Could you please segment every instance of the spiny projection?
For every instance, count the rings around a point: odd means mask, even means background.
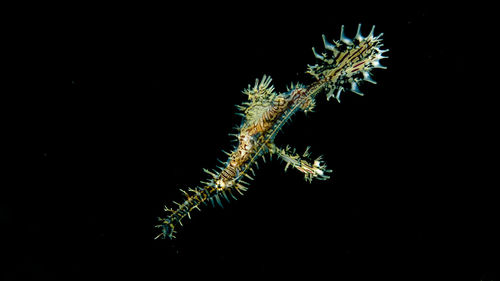
[[[303,173],[306,181],[310,182],[314,179],[327,180],[331,172],[320,158],[310,159],[309,147],[301,155],[288,145],[283,148],[277,147],[274,143],[275,136],[297,111],[311,112],[314,108],[316,95],[324,91],[328,101],[332,96],[340,103],[341,92],[349,91],[359,95],[363,95],[358,86],[364,81],[375,84],[370,72],[376,68],[386,69],[378,62],[387,57],[382,55],[389,49],[382,50],[382,34],[374,35],[374,25],[367,37],[362,36],[360,23],[353,39],[346,37],[342,25],[339,40],[330,42],[323,36],[324,51],[319,54],[313,46],[313,53],[319,63],[308,66],[307,73],[314,77],[314,81],[308,85],[298,83],[290,85],[285,92],[276,93],[271,77],[264,75],[262,79],[256,79],[254,84],[241,91],[249,99],[236,107],[243,119],[235,134],[229,134],[236,138],[237,144],[231,152],[225,152],[228,158],[219,169],[212,170],[204,169],[209,178],[193,188],[180,189],[184,196],[182,203],[174,202],[174,207],[165,207],[166,217],[159,218],[160,224],[156,226],[162,230],[157,237],[174,239],[178,226],[182,226],[182,222],[185,217],[191,218],[191,213],[195,210],[201,210],[199,206],[209,204],[222,206],[222,201],[229,201],[243,194],[248,188],[248,180],[252,180],[255,175],[254,167],[258,167],[258,160],[266,155],[275,155],[286,163],[285,170],[292,167]]]

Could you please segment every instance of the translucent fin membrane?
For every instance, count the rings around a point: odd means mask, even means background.
[[[388,49],[382,50],[382,33],[376,36],[374,34],[375,26],[372,27],[370,33],[366,37],[362,35],[362,28],[359,23],[355,37],[351,39],[345,35],[344,28],[342,25],[339,41],[329,42],[325,35],[322,36],[325,52],[318,53],[314,47],[313,52],[316,59],[320,60],[320,63],[308,66],[308,73],[315,77],[320,84],[322,82],[327,95],[327,100],[333,97],[340,102],[340,96],[342,92],[348,90],[359,95],[363,95],[358,86],[364,81],[374,84],[376,84],[371,75],[372,70],[378,68],[385,69],[386,67],[380,64],[380,60],[387,58],[384,54]]]

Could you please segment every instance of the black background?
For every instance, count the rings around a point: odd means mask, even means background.
[[[0,207],[3,258],[0,280],[116,280],[127,277],[137,280],[172,280],[176,278],[299,278],[315,280],[498,280],[498,206],[494,191],[499,185],[489,179],[495,170],[494,131],[495,110],[476,75],[484,70],[474,66],[483,56],[471,47],[488,42],[470,21],[474,11],[454,6],[439,9],[424,4],[403,6],[322,4],[305,2],[274,7],[261,3],[231,5],[207,4],[164,5],[154,6],[77,7],[68,14],[78,24],[69,26],[62,47],[52,43],[42,29],[35,29],[33,44],[20,51],[33,57],[28,86],[21,81],[6,106],[6,125],[13,129],[12,142],[4,149],[7,183],[3,186]],[[322,154],[333,174],[330,181],[306,183],[298,171],[283,172],[283,165],[275,160],[262,163],[248,192],[236,202],[227,203],[224,209],[206,207],[182,228],[174,241],[152,239],[157,233],[153,226],[164,205],[181,198],[178,188],[192,186],[207,178],[201,168],[214,168],[224,156],[221,150],[230,150],[232,127],[241,123],[234,106],[245,100],[240,91],[263,74],[271,75],[278,92],[294,81],[311,82],[305,73],[306,65],[315,63],[310,47],[322,48],[321,34],[337,40],[343,24],[349,37],[353,37],[360,22],[366,35],[374,23],[376,34],[383,32],[389,58],[381,62],[389,69],[373,71],[377,85],[365,84],[360,88],[367,95],[344,94],[340,105],[319,95],[315,112],[305,116],[300,112],[275,140],[280,145],[290,144],[302,152],[309,144],[314,157]],[[66,67],[51,67],[51,55],[65,49]]]

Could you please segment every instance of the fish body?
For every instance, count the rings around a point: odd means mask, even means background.
[[[382,50],[382,33],[374,37],[374,25],[367,37],[361,36],[361,24],[356,35],[352,40],[345,36],[343,25],[339,41],[328,42],[323,34],[323,40],[325,52],[319,53],[313,47],[313,54],[318,60],[318,64],[308,66],[307,72],[316,80],[308,85],[293,84],[283,93],[275,92],[271,77],[264,75],[262,79],[256,79],[254,86],[250,85],[242,91],[249,99],[238,106],[243,119],[237,133],[232,135],[236,137],[237,144],[231,152],[226,152],[228,158],[218,170],[204,170],[209,176],[208,180],[204,181],[199,186],[180,190],[185,195],[182,203],[174,202],[174,208],[165,207],[168,216],[159,219],[161,232],[156,238],[175,238],[176,229],[186,217],[190,218],[193,210],[201,210],[200,206],[208,204],[223,206],[221,202],[236,198],[248,189],[249,182],[255,175],[254,169],[258,164],[258,160],[269,154],[275,155],[286,163],[285,170],[289,167],[293,167],[304,174],[305,179],[309,182],[313,179],[326,180],[331,172],[319,157],[313,160],[310,159],[309,147],[303,154],[297,154],[295,150],[288,145],[283,148],[277,147],[274,143],[275,136],[297,111],[312,112],[316,102],[316,97],[319,93],[326,92],[327,101],[333,96],[339,103],[341,93],[349,91],[359,95],[363,95],[358,86],[364,81],[372,83],[376,83],[371,76],[371,71],[376,68],[386,68],[378,62],[387,57],[382,55],[389,50]]]

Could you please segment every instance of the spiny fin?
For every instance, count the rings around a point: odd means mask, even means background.
[[[324,81],[325,85],[324,87],[327,99],[334,97],[340,102],[340,93],[345,89],[350,89],[350,91],[359,95],[363,95],[358,86],[364,81],[375,84],[376,82],[371,78],[370,73],[371,69],[380,68],[385,69],[386,67],[380,64],[380,60],[388,57],[382,54],[388,51],[380,49],[383,46],[381,38],[382,34],[374,36],[374,26],[367,37],[362,35],[362,25],[359,23],[355,37],[351,39],[346,36],[344,26],[341,26],[340,36],[340,40],[333,43],[329,42],[323,34],[322,36],[325,53],[318,52],[313,48],[314,56],[321,61],[318,65],[309,65],[307,72],[312,75],[319,81]]]
[[[263,74],[263,78],[259,81],[259,79],[257,78],[253,87],[249,84],[247,89],[246,87],[242,92],[247,95],[249,100],[252,101],[266,99],[274,93],[274,87],[275,86],[271,85],[272,79],[270,76],[264,75]]]

